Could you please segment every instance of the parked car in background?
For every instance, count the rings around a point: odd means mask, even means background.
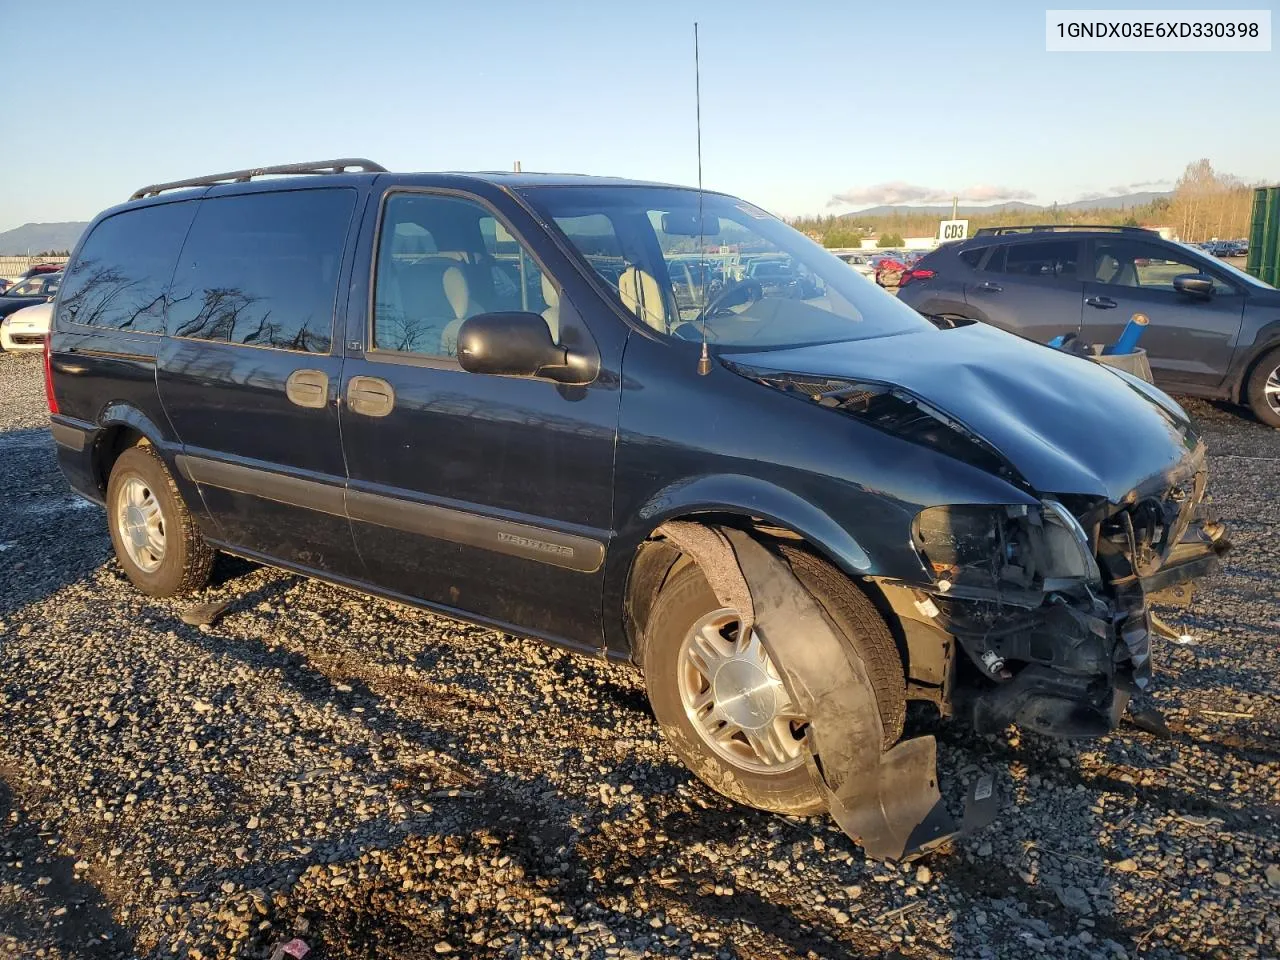
[[[41,273],[16,282],[0,295],[0,319],[27,306],[51,300],[56,294],[63,277],[63,273]]]
[[[850,265],[853,269],[861,275],[868,278],[874,278],[875,270],[871,255],[858,253],[837,254],[839,259]]]
[[[17,310],[0,320],[0,348],[6,351],[25,350],[41,350],[51,326],[52,302],[42,302]]]
[[[757,259],[748,266],[745,277],[761,284],[764,295],[774,297],[783,296],[798,299],[807,299],[817,296],[819,292],[819,285],[803,266],[789,259]]]
[[[1112,344],[1134,313],[1147,314],[1150,322],[1142,338],[1157,385],[1171,392],[1247,404],[1261,421],[1280,428],[1280,291],[1215,257],[1141,228],[1042,228],[1014,234],[994,234],[981,229],[973,238],[944,245],[926,257],[904,277],[899,299],[925,314],[974,318],[1043,343],[1068,332],[1091,344]]]
[[[899,285],[901,278],[907,270],[907,265],[901,258],[901,254],[895,251],[882,253],[873,257],[874,275],[876,282],[883,287],[895,287]]]
[[[601,178],[535,174],[399,174],[362,160],[241,171],[143,188],[86,229],[59,292],[44,369],[59,463],[74,490],[102,504],[120,569],[146,594],[177,597],[204,587],[218,549],[639,667],[670,749],[711,786],[738,801],[789,814],[815,814],[836,801],[877,823],[890,790],[940,804],[931,741],[899,744],[907,699],[952,705],[998,730],[1014,721],[1069,736],[1105,733],[1152,669],[1145,595],[1210,571],[1227,541],[1201,515],[1206,448],[1177,404],[1151,386],[981,324],[940,329],[756,206],[718,193]],[[762,255],[707,303],[681,303],[672,293],[671,250],[723,235]],[[819,294],[802,299],[766,280],[761,264],[784,265]],[[488,265],[499,253],[516,261],[523,282],[499,284]],[[399,237],[432,236],[431,253],[402,251]],[[1176,546],[1158,531],[1190,531]]]

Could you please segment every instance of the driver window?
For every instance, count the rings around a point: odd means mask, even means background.
[[[387,199],[381,227],[374,291],[373,341],[376,350],[401,352],[441,359],[456,358],[458,331],[464,320],[483,312],[524,311],[541,314],[558,343],[559,327],[559,299],[554,286],[546,280],[530,253],[481,204],[460,198],[419,194],[398,194]]]
[[[1174,292],[1173,279],[1179,275],[1204,273],[1203,268],[1191,262],[1191,258],[1173,258],[1164,247],[1132,241],[1101,241],[1095,244],[1093,278],[1098,284]],[[1215,293],[1220,295],[1234,292],[1231,286],[1214,277]]]

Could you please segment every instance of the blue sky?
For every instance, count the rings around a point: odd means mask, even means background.
[[[31,104],[32,132],[6,138],[0,157],[0,231],[30,221],[86,219],[145,183],[246,166],[349,155],[368,156],[395,170],[507,169],[519,158],[526,169],[612,174],[687,183],[696,181],[691,21],[699,19],[702,40],[704,180],[707,186],[740,194],[780,214],[842,212],[854,204],[830,205],[833,197],[877,198],[876,184],[909,184],[931,192],[1066,201],[1145,183],[1166,189],[1190,160],[1207,155],[1217,169],[1251,179],[1280,181],[1280,54],[1051,54],[1044,52],[1044,5],[1021,2],[675,2],[616,3],[400,2],[131,2],[116,4],[63,0],[27,42],[5,44],[1,58],[11,126]]]

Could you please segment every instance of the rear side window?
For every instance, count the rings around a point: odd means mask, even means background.
[[[982,247],[960,251],[958,255],[962,262],[967,266],[971,268],[976,269],[981,261],[984,254],[988,248]]]
[[[330,351],[335,300],[342,253],[355,199],[355,191],[348,188],[324,188],[203,199],[174,274],[167,327],[171,335],[248,345],[321,353]]]
[[[77,257],[65,273],[56,318],[58,324],[81,324],[121,331],[158,334],[164,331],[164,294],[180,248],[195,211],[196,203],[188,201],[139,208],[114,215],[100,222],[85,241]]]
[[[1075,241],[1060,241],[1050,241],[1013,244],[1008,247],[1003,272],[1031,277],[1047,278],[1052,277],[1073,278],[1077,277],[1077,264],[1079,244]]]

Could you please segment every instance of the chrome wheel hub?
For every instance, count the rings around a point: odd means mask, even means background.
[[[139,478],[131,477],[121,486],[117,506],[117,516],[121,542],[131,561],[146,573],[154,572],[163,561],[165,550],[165,525],[159,502],[147,484]]]
[[[717,754],[738,767],[773,774],[784,773],[804,763],[804,719],[790,697],[756,630],[744,639],[740,634],[738,614],[724,607],[705,616],[692,626],[681,647],[678,670],[679,691],[688,718],[705,743]]]
[[[1276,413],[1280,413],[1280,367],[1275,368],[1277,369],[1272,370],[1264,385],[1264,396],[1269,407]]]

